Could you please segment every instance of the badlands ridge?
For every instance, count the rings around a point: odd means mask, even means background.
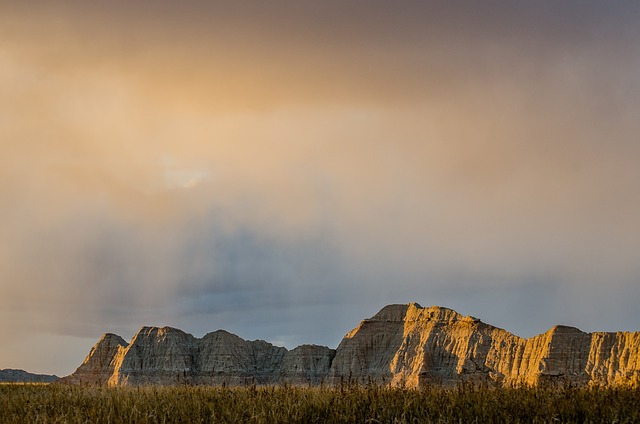
[[[637,385],[640,381],[640,333],[585,333],[573,327],[557,326],[544,333],[529,339],[524,339],[472,317],[462,315],[450,309],[435,306],[424,308],[415,303],[405,305],[388,305],[348,333],[335,350],[324,346],[303,345],[291,350],[262,341],[248,341],[223,330],[212,332],[199,339],[178,329],[171,328],[143,327],[129,343],[115,334],[105,334],[91,350],[81,366],[71,375],[61,380],[68,383],[105,385],[182,384],[235,385],[260,384],[335,385],[349,382],[387,384],[396,386],[419,387],[426,385],[454,385],[464,382],[506,385],[572,384],[577,385]]]

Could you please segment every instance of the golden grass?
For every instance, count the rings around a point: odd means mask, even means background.
[[[515,388],[461,387],[454,389],[429,388],[421,390],[388,388],[372,386],[357,386],[337,388],[302,388],[286,386],[234,388],[210,387],[150,387],[118,388],[53,385],[0,385],[0,422],[5,423],[280,423],[542,423],[561,422],[565,423],[604,422],[629,423],[640,422],[640,390],[627,388]]]

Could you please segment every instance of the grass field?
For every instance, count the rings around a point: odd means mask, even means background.
[[[595,388],[585,389],[574,388],[552,389],[517,388],[507,389],[463,387],[447,390],[434,388],[421,390],[393,389],[379,387],[301,388],[283,386],[235,388],[207,387],[157,387],[123,388],[83,387],[58,385],[30,385],[0,384],[0,422],[25,423],[214,423],[323,423],[327,422],[344,423],[570,423],[640,423],[640,389]]]

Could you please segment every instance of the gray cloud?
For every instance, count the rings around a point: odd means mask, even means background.
[[[80,3],[32,8],[0,3],[0,300],[1,330],[15,342],[0,354],[0,367],[20,367],[43,372],[70,373],[100,334],[110,330],[129,338],[141,325],[174,325],[199,335],[218,328],[287,345],[322,343],[335,346],[346,331],[387,303],[414,301],[452,307],[527,337],[559,322],[589,330],[636,330],[640,242],[638,182],[640,81],[638,7],[634,4],[603,7],[599,2],[486,2],[408,3],[391,11],[387,2],[345,3],[329,8],[319,3],[283,2],[269,6],[238,2],[223,7],[206,2],[146,4]],[[47,361],[34,348],[57,338],[64,340]]]

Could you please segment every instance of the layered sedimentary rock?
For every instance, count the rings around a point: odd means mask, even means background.
[[[200,340],[180,330],[171,328],[144,327],[133,339],[127,348],[123,350],[115,360],[115,369],[108,381],[109,385],[174,384],[206,384],[219,385],[268,384],[277,382],[278,373],[287,349],[282,347],[278,347],[264,341],[247,341],[237,336],[222,330],[207,334]]]
[[[285,347],[278,347],[261,340],[253,341],[247,341],[223,330],[208,334],[199,341],[196,367],[197,373],[194,382],[201,384],[228,384],[235,385],[256,383],[257,384],[266,384],[275,383],[280,365],[287,351]]]
[[[337,351],[324,346],[312,345],[302,345],[286,353],[280,369],[280,381],[286,382],[297,385],[317,385],[323,383],[329,373],[330,368]]]
[[[50,383],[55,381],[60,378],[54,375],[36,374],[30,373],[26,371],[18,369],[0,369],[0,383]]]
[[[99,341],[95,344],[83,362],[73,374],[62,379],[65,382],[80,384],[106,384],[116,370],[116,363],[128,345],[121,337],[111,333],[108,333],[103,335]]]
[[[573,327],[557,326],[547,332],[529,339],[520,338],[504,330],[484,323],[476,318],[459,314],[453,310],[436,306],[425,308],[414,303],[406,305],[389,305],[347,334],[336,350],[324,346],[304,345],[291,350],[262,341],[248,341],[222,330],[210,333],[200,339],[173,328],[143,327],[129,344],[116,335],[106,334],[96,345],[75,373],[65,378],[67,382],[118,385],[161,384],[197,384],[230,385],[290,383],[299,385],[342,384],[350,382],[398,385],[412,387],[434,384],[449,386],[465,382],[506,385],[573,384],[636,385],[640,383],[640,333],[585,333]]]
[[[163,384],[178,384],[185,380],[193,373],[195,366],[194,349],[197,345],[196,340],[193,336],[180,330],[171,328],[143,327],[134,337],[127,347],[121,350],[114,359],[114,370],[108,381],[109,385],[122,385],[129,384],[134,385],[151,384],[159,382]]]
[[[484,323],[476,318],[462,315],[450,309],[439,307],[422,308],[417,303],[406,305],[391,305],[384,308],[372,318],[361,322],[357,328],[347,334],[339,346],[330,371],[329,381],[335,383],[348,377],[351,381],[385,383],[415,387],[431,384],[454,385],[462,382],[493,383],[504,385],[573,384],[577,385],[594,384],[638,384],[640,380],[640,333],[585,333],[573,327],[557,326],[545,333],[529,339],[520,338],[504,330]]]
[[[167,385],[186,384],[235,385],[288,383],[297,384],[318,384],[326,376],[335,353],[333,349],[320,346],[304,345],[290,351],[261,340],[248,341],[223,330],[210,333],[199,339],[178,329],[167,327],[143,327],[128,344],[121,337],[106,333],[92,349],[81,366],[71,375],[61,380],[66,383],[108,385],[113,386],[158,384]]]

